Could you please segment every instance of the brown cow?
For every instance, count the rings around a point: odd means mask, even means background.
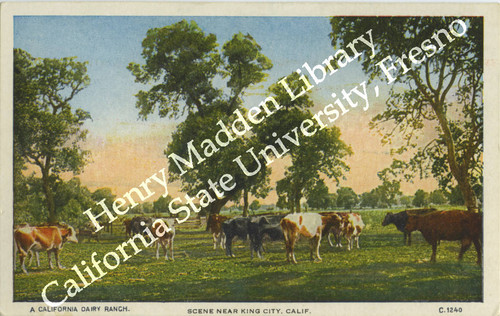
[[[361,233],[365,226],[360,214],[356,213],[346,213],[348,214],[344,217],[344,221],[347,219],[346,223],[344,225],[344,233],[346,237],[348,245],[348,250],[352,249],[354,245],[354,240],[358,249],[359,247],[359,237]]]
[[[208,230],[212,233],[214,249],[218,248],[217,247],[217,244],[220,243],[220,248],[223,249],[225,248],[225,235],[222,229],[222,223],[226,221],[229,217],[218,214],[210,214],[207,221],[207,230]]]
[[[59,253],[65,242],[78,242],[75,230],[71,226],[64,224],[60,224],[56,226],[25,226],[18,228],[14,231],[14,238],[16,245],[16,249],[19,253],[20,261],[22,269],[26,274],[28,273],[25,266],[25,258],[30,251],[38,252],[39,251],[47,251],[50,269],[53,269],[51,258],[51,253],[55,253],[54,254],[58,268],[63,269],[63,267],[60,263],[59,258]]]
[[[344,231],[344,225],[347,222],[343,220],[341,213],[333,212],[321,212],[318,214],[322,215],[323,226],[322,233],[323,237],[327,236],[330,244],[330,246],[334,247],[333,243],[331,240],[331,235],[333,234],[336,240],[337,247],[339,246],[341,233]]]
[[[294,254],[294,246],[300,235],[310,239],[311,247],[310,255],[312,260],[314,250],[315,250],[318,261],[322,261],[319,253],[319,249],[324,223],[321,215],[316,213],[297,213],[293,214],[289,214],[281,220],[280,225],[282,228],[285,239],[285,243],[287,255],[287,262],[297,263]]]
[[[125,219],[123,222],[124,227],[125,225],[125,233],[127,237],[131,237],[131,223],[132,219]]]
[[[359,236],[366,225],[362,221],[361,215],[357,213],[339,212],[319,212],[323,216],[330,216],[335,213],[341,220],[340,224],[331,225],[328,230],[323,232],[323,236],[327,234],[330,246],[334,247],[334,245],[331,239],[331,235],[333,234],[335,238],[335,247],[343,247],[342,246],[341,241],[341,237],[345,236],[347,240],[348,250],[352,250],[353,246],[355,240],[358,248],[359,248]]]
[[[431,262],[436,262],[436,255],[437,245],[440,240],[460,240],[462,245],[459,253],[458,260],[461,260],[465,252],[473,242],[476,249],[477,255],[477,263],[481,265],[481,249],[482,227],[482,214],[457,210],[450,211],[443,211],[435,212],[420,216],[414,215],[409,215],[405,229],[409,232],[417,230],[421,232],[426,241],[432,246]]]

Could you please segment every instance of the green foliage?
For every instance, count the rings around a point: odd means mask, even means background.
[[[60,181],[56,183],[55,190],[55,194],[56,208],[61,210],[60,220],[69,224],[74,225],[77,227],[82,227],[89,222],[88,217],[82,212],[95,206],[95,203],[90,192],[87,187],[82,186],[79,178],[73,178],[68,181]]]
[[[254,211],[258,210],[261,206],[260,202],[258,200],[254,200],[253,202],[252,200],[252,204],[251,202],[249,208]]]
[[[404,154],[411,150],[413,157],[407,161],[397,160],[400,167],[399,171],[404,177],[412,179],[417,174],[423,177],[431,175],[437,179],[443,190],[450,190],[456,180],[465,198],[465,202],[469,209],[476,207],[476,195],[473,187],[477,185],[482,186],[483,156],[483,17],[332,17],[331,21],[332,29],[331,37],[333,46],[342,47],[371,28],[377,57],[373,60],[367,57],[372,51],[363,46],[365,57],[362,61],[362,68],[372,79],[379,78],[386,80],[381,68],[377,64],[387,56],[392,56],[393,60],[403,54],[408,54],[413,47],[420,47],[423,41],[432,37],[435,32],[442,29],[448,30],[448,26],[456,19],[464,20],[468,28],[466,34],[460,37],[452,36],[453,42],[448,42],[444,35],[440,36],[446,46],[418,64],[407,62],[409,69],[405,74],[402,70],[393,73],[395,80],[391,88],[385,111],[373,118],[372,128],[377,128],[383,135],[382,142],[393,147],[393,154]],[[424,143],[419,139],[429,139],[422,136],[430,123],[436,125],[436,137]],[[391,122],[395,125],[389,129],[386,122]]]
[[[401,196],[400,199],[400,203],[401,205],[406,207],[410,207],[412,204],[413,197],[409,196]]]
[[[39,167],[42,180],[42,191],[44,192],[49,222],[56,222],[60,210],[56,209],[56,203],[54,199],[54,187],[59,180],[59,175],[64,172],[80,173],[87,162],[90,152],[81,148],[82,142],[86,139],[87,131],[82,128],[84,121],[90,118],[90,114],[80,109],[72,109],[70,103],[73,98],[89,84],[89,78],[86,73],[86,63],[78,62],[75,57],[56,59],[44,58],[36,59],[26,52],[20,49],[14,49],[14,153],[17,166],[15,181],[20,181],[20,173],[26,163]]]
[[[32,175],[25,177],[20,173],[14,181],[14,204],[13,213],[14,224],[31,223],[41,223],[46,221],[48,214],[47,206],[45,202],[45,197],[43,193],[42,183],[41,179]]]
[[[272,67],[270,60],[261,53],[261,48],[250,35],[236,34],[219,49],[215,35],[204,33],[195,22],[182,21],[162,28],[150,29],[142,43],[145,65],[130,63],[128,67],[138,82],[152,86],[148,91],[140,91],[137,95],[137,107],[141,118],[145,119],[157,111],[160,117],[179,117],[187,112],[185,120],[178,125],[166,150],[165,155],[176,154],[182,157],[188,157],[187,144],[192,141],[195,148],[202,148],[200,154],[211,157],[184,173],[169,159],[169,181],[181,180],[182,185],[181,189],[189,194],[194,195],[203,189],[208,190],[208,180],[218,181],[223,174],[230,174],[235,178],[236,187],[223,198],[212,203],[210,207],[216,214],[228,200],[235,200],[239,192],[243,189],[257,197],[264,197],[269,191],[269,168],[262,168],[258,175],[247,178],[233,160],[255,144],[255,139],[244,137],[238,138],[222,149],[215,141],[211,144],[202,141],[206,139],[212,140],[221,127],[217,124],[220,120],[227,126],[236,119],[235,109],[245,113],[241,98],[249,87],[262,81],[268,75],[264,72]],[[219,74],[223,80],[215,80]],[[230,90],[227,94],[226,87]]]
[[[359,200],[358,196],[357,195],[352,188],[348,187],[340,187],[337,191],[337,205],[338,207],[342,207],[346,209],[352,209],[354,206],[358,204]]]
[[[458,186],[454,186],[456,187],[453,187],[448,195],[448,200],[450,205],[463,205],[464,201],[464,199],[462,194]]]
[[[291,159],[291,166],[286,168],[284,178],[278,181],[276,190],[280,199],[279,205],[287,205],[291,211],[300,211],[300,202],[320,179],[323,174],[339,182],[345,172],[350,169],[344,158],[352,154],[352,149],[341,138],[340,129],[336,126],[320,128],[315,127],[315,134],[307,137],[300,132],[296,132],[301,146],[290,146],[287,154]],[[305,94],[293,101],[284,89],[279,84],[274,84],[269,89],[276,100],[282,107],[271,117],[267,119],[256,128],[258,137],[262,143],[275,145],[275,138],[269,136],[274,134],[278,137],[287,134],[294,134],[293,130],[297,131],[305,120],[311,120],[313,115],[309,109],[314,105],[309,96]],[[291,90],[297,90],[301,88],[299,76],[296,72],[287,77]]]
[[[369,192],[365,192],[361,195],[360,200],[360,206],[363,207],[367,207],[376,208],[379,204],[379,195],[376,189],[374,189]]]
[[[412,203],[414,206],[419,207],[427,206],[429,203],[429,194],[423,190],[422,189],[418,189],[420,190],[417,190],[414,196]]]
[[[328,191],[328,188],[322,179],[317,181],[314,187],[308,192],[307,197],[307,202],[308,206],[314,209],[326,209],[332,206],[332,204],[330,199],[330,195]]]
[[[111,210],[112,208],[112,204],[116,197],[117,196],[113,194],[111,189],[109,188],[99,188],[94,191],[91,195],[92,199],[97,203],[105,199],[104,204]]]
[[[54,195],[55,205],[59,213],[58,220],[78,227],[83,227],[88,221],[88,217],[82,213],[87,209],[94,207],[95,203],[92,198],[90,191],[84,186],[82,186],[79,178],[75,177],[67,181],[57,180],[54,185]],[[23,223],[38,224],[47,222],[48,212],[46,205],[45,196],[43,193],[43,188],[42,179],[36,177],[33,175],[24,178],[25,190],[21,195],[18,190],[18,200],[14,205],[14,223],[19,224]]]
[[[435,205],[441,205],[446,203],[447,201],[445,194],[441,191],[442,190],[437,189],[433,191],[432,191],[429,196],[429,202]]]
[[[157,83],[148,91],[140,91],[137,95],[137,101],[136,106],[139,110],[139,116],[145,119],[157,109],[160,117],[179,117],[180,111],[184,112],[184,106],[189,110],[196,109],[203,112],[204,103],[208,104],[220,95],[220,91],[213,88],[211,82],[220,70],[219,67],[222,62],[218,52],[216,38],[214,34],[205,35],[193,20],[189,23],[183,20],[175,24],[161,28],[150,29],[142,43],[143,49],[142,55],[146,63],[142,65],[130,63],[128,68],[136,78],[136,82],[146,84]]]
[[[153,202],[153,209],[155,213],[164,213],[168,212],[169,208],[169,205],[173,198],[169,195],[165,196],[167,197],[160,196],[157,200]]]

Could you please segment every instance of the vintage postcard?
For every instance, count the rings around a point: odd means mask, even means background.
[[[499,126],[499,6],[495,4],[370,3],[196,2],[36,2],[1,4],[1,232],[0,315],[493,315],[499,315]]]

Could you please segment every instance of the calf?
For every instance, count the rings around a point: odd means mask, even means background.
[[[323,238],[326,234],[328,240],[331,247],[342,247],[341,241],[341,237],[344,236],[346,231],[345,228],[348,222],[348,214],[350,213],[344,212],[320,212],[319,214],[323,216],[329,216],[334,215],[340,216],[341,222],[334,225],[329,226],[328,231],[323,231]],[[335,239],[335,246],[331,239],[332,234]]]
[[[210,215],[207,220],[207,230],[208,230],[212,233],[213,241],[213,248],[216,249],[218,244],[220,243],[220,248],[225,248],[225,235],[223,231],[222,230],[222,223],[226,221],[229,217],[218,214],[210,214]]]
[[[156,243],[156,258],[159,259],[159,251],[160,245],[164,252],[165,260],[169,260],[168,256],[167,247],[170,252],[170,259],[174,262],[174,256],[173,245],[175,234],[174,219],[163,219],[159,218],[154,220],[151,227],[151,233],[157,238]]]
[[[280,221],[285,216],[279,215],[275,216],[260,216],[252,219],[248,221],[248,233],[250,240],[251,258],[253,258],[253,252],[255,251],[258,257],[262,259],[263,245],[263,240],[266,238],[272,241],[281,240],[284,238],[282,228],[281,230]]]
[[[235,257],[232,251],[232,242],[235,236],[243,240],[246,240],[248,235],[248,223],[250,219],[246,217],[241,217],[239,218],[234,218],[226,221],[222,223],[222,230],[226,237],[225,242],[226,255],[228,256]]]
[[[319,253],[319,249],[322,233],[323,221],[321,215],[316,213],[297,213],[295,214],[290,214],[283,218],[280,223],[284,236],[288,262],[297,263],[294,254],[294,246],[300,235],[310,239],[311,249],[310,255],[312,260],[314,248],[318,262],[322,260]]]
[[[421,215],[436,211],[436,208],[430,208],[426,209],[410,209],[394,214],[390,212],[387,213],[382,223],[382,226],[386,226],[390,224],[394,224],[399,231],[403,232],[404,236],[404,244],[410,246],[411,244],[411,232],[406,231],[405,228],[407,221],[409,215]]]
[[[409,215],[405,229],[409,232],[417,230],[421,232],[424,238],[432,247],[431,262],[436,262],[436,257],[437,245],[440,240],[448,240],[452,241],[457,240],[461,240],[461,248],[457,260],[461,260],[465,252],[473,242],[477,253],[477,264],[481,264],[481,249],[482,227],[482,215],[478,213],[474,213],[466,211],[455,210],[445,211],[435,212],[420,216],[414,215]]]
[[[354,239],[356,242],[356,246],[359,250],[359,237],[361,233],[365,226],[364,222],[363,222],[360,214],[354,213],[347,213],[347,222],[344,226],[344,230],[348,245],[348,250],[352,249],[354,245]]]
[[[343,213],[337,212],[321,212],[318,214],[322,215],[323,221],[324,226],[322,232],[322,237],[328,236],[327,238],[331,247],[342,247],[341,242],[341,237],[343,233],[344,229],[343,230],[345,221],[343,219]],[[335,246],[331,239],[332,234],[335,239]]]
[[[19,253],[20,261],[23,272],[28,273],[25,266],[25,258],[31,250],[36,253],[39,251],[47,251],[50,270],[53,269],[51,258],[51,253],[55,253],[54,254],[58,268],[62,269],[64,267],[60,264],[59,253],[65,242],[73,242],[77,243],[76,233],[73,227],[63,224],[56,226],[25,226],[18,228],[14,231],[14,238],[16,245],[16,249]]]

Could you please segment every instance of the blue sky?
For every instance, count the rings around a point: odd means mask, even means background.
[[[264,54],[272,60],[274,66],[266,83],[265,87],[298,68],[306,61],[311,65],[319,63],[334,52],[328,36],[331,29],[328,18],[324,17],[147,17],[74,16],[28,16],[14,18],[14,46],[28,51],[32,56],[56,58],[75,56],[81,61],[88,61],[88,73],[91,79],[91,85],[81,92],[73,104],[89,111],[94,119],[90,128],[104,131],[111,126],[108,119],[124,122],[135,121],[137,117],[134,94],[144,86],[134,83],[134,78],[126,68],[130,62],[142,63],[141,52],[141,43],[148,29],[169,25],[182,19],[195,20],[205,33],[215,33],[221,47],[235,32],[250,33],[261,46]],[[343,76],[349,74],[349,82],[357,81],[352,71],[346,72]],[[362,74],[358,69],[356,73],[358,77]],[[158,118],[152,116],[150,120],[154,121]]]
[[[89,147],[93,153],[93,163],[87,167],[81,177],[83,182],[93,188],[105,186],[113,188],[117,193],[127,191],[167,164],[163,151],[177,122],[151,115],[146,122],[138,121],[138,112],[135,106],[135,94],[141,89],[148,89],[142,85],[134,83],[134,77],[126,68],[130,62],[143,63],[141,44],[148,29],[166,26],[183,19],[195,21],[204,32],[216,34],[220,47],[237,32],[250,33],[261,46],[263,54],[270,58],[274,66],[265,82],[252,90],[253,95],[245,98],[246,107],[257,106],[265,95],[268,86],[299,68],[307,61],[312,68],[337,51],[331,46],[329,35],[331,29],[328,17],[225,17],[209,16],[205,17],[103,16],[16,16],[14,20],[14,47],[26,50],[34,57],[57,58],[75,56],[81,61],[87,61],[91,84],[73,99],[72,105],[89,111],[93,119],[84,125],[89,131]],[[336,122],[343,134],[344,141],[352,146],[355,154],[350,160],[351,170],[344,185],[352,186],[359,194],[380,184],[375,172],[389,166],[391,159],[388,154],[389,148],[381,147],[379,138],[368,127],[369,119],[383,108],[389,85],[380,84],[381,97],[370,101],[371,107],[366,113],[358,108]],[[329,95],[335,91],[339,96],[342,88],[352,88],[368,78],[362,71],[357,60],[330,76],[311,90],[311,97],[321,107],[334,101]],[[136,169],[135,175],[125,174],[117,164],[116,158],[127,161],[123,168]],[[408,193],[414,194],[414,185],[407,189]],[[118,148],[120,142],[127,147]],[[281,172],[284,166],[276,166]],[[333,183],[329,183],[333,191]]]

